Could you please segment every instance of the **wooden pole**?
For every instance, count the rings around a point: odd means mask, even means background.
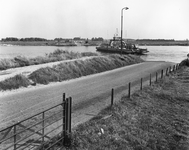
[[[129,81],[128,93],[128,97],[130,98],[131,94],[131,83]]]
[[[71,118],[72,110],[72,97],[70,97],[69,100],[69,133],[71,136],[71,120],[72,116]]]
[[[143,86],[143,78],[141,78],[141,83],[140,90],[142,90]]]
[[[166,70],[166,76],[168,76],[168,67]]]
[[[14,150],[18,149],[16,147],[17,138],[16,131],[16,125],[14,125]]]
[[[62,118],[62,122],[63,126],[62,131],[63,129],[62,133],[63,133],[62,143],[64,144],[66,133],[66,100],[65,102],[66,98],[65,93],[63,93],[62,107],[62,114],[63,112],[62,116],[63,114]]]
[[[114,89],[112,87],[111,94],[111,106],[113,106],[114,98]]]
[[[45,126],[45,112],[43,112],[42,115],[42,143],[44,147],[44,140],[45,128],[44,130]]]
[[[69,122],[68,117],[68,98],[66,98],[65,103],[65,132],[64,141],[63,145],[66,146],[70,145],[69,144],[68,130],[68,120]]]
[[[173,73],[175,70],[175,65],[173,65]]]

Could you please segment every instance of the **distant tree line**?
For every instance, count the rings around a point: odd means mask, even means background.
[[[19,39],[14,37],[8,37],[7,38],[3,38],[0,40],[5,42],[6,41],[19,41]]]
[[[138,39],[135,41],[156,41],[165,42],[165,41],[169,42],[176,41],[173,39]]]
[[[47,39],[41,38],[35,38],[37,37],[33,38],[34,37],[26,38],[21,38],[21,39],[13,37],[6,37],[8,38],[3,38],[0,40],[4,42],[9,41],[47,41]]]
[[[13,41],[47,41],[47,39],[34,37],[26,38],[19,38],[21,39],[14,37],[5,37],[7,38],[3,38],[0,40],[4,42]],[[90,40],[93,41],[102,41],[105,40],[101,37],[94,37]],[[72,39],[55,38],[54,41],[68,40],[68,41]],[[73,39],[76,40],[76,38]],[[80,40],[82,39],[80,38],[79,38]]]
[[[41,38],[21,38],[20,41],[47,41],[47,39]]]
[[[103,38],[101,37],[96,38],[96,36],[94,39],[94,37],[90,40],[95,41],[103,41]]]

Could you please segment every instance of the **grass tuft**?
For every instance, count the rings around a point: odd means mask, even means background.
[[[31,84],[29,80],[29,79],[24,76],[20,74],[18,75],[17,75],[11,78],[9,78],[1,82],[0,83],[0,90],[8,90],[17,89],[21,87],[26,87],[30,85]]]

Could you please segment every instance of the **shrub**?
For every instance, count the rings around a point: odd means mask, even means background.
[[[97,53],[89,52],[83,52],[81,53],[82,57],[89,56],[98,56],[98,54]]]
[[[59,81],[59,77],[60,79],[59,75],[55,70],[55,69],[48,67],[44,68],[41,68],[36,71],[30,75],[30,80],[31,78],[33,82],[43,84],[48,84],[49,82],[58,81]]]
[[[25,57],[21,56],[18,56],[14,58],[14,61],[19,64],[20,67],[27,66],[31,65],[30,64],[29,60]]]
[[[5,70],[9,68],[14,68],[19,66],[19,64],[15,61],[11,59],[1,59],[0,64],[0,70]]]
[[[8,90],[14,89],[18,89],[20,87],[26,87],[30,85],[30,83],[29,79],[28,79],[24,76],[20,74],[18,75],[17,75],[11,78],[9,78],[1,82],[0,83],[0,90],[6,90],[10,89]]]

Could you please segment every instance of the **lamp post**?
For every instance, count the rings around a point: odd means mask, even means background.
[[[123,35],[122,36],[123,32],[122,34],[123,30],[123,10],[125,9],[126,10],[130,8],[127,7],[125,7],[121,9],[121,56],[122,54],[123,47],[122,43],[123,45],[122,41]]]

